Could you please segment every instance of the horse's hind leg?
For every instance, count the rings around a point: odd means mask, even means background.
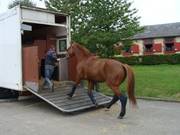
[[[119,99],[119,97],[115,95],[114,95],[111,101],[109,101],[111,102],[107,104],[106,108],[109,109],[110,109],[112,105],[116,103]]]
[[[119,97],[121,104],[121,111],[118,117],[118,118],[122,119],[126,113],[126,109],[127,99],[127,97],[122,95],[120,96]]]
[[[98,105],[94,96],[92,90],[94,87],[94,83],[92,81],[88,81],[88,96],[89,96],[91,100],[94,105],[98,106]]]
[[[113,101],[112,102],[109,106],[111,107],[111,104],[113,104],[119,99],[121,104],[121,111],[118,117],[118,118],[122,119],[126,113],[126,107],[127,101],[127,97],[121,94],[118,87],[116,86],[111,86],[111,88],[115,94],[117,96],[111,100],[115,100]],[[118,99],[117,98],[118,96]]]

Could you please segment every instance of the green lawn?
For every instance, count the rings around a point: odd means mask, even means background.
[[[169,99],[173,99],[180,100],[180,65],[154,65],[152,66],[133,66],[133,68],[135,73],[136,87],[135,85],[136,96],[151,97],[164,98]],[[112,95],[113,94],[111,90],[103,83],[101,84],[100,85],[100,91],[108,95]],[[121,88],[123,92],[125,92],[126,86],[126,82],[119,88]]]

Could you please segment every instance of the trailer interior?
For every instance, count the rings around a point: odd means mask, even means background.
[[[44,74],[44,61],[47,50],[53,45],[56,49],[59,58],[61,59],[59,63],[57,63],[52,79],[56,82],[68,80],[68,72],[67,61],[65,55],[66,55],[67,43],[67,32],[65,27],[52,26],[39,24],[29,23],[23,23],[24,27],[25,26],[31,27],[31,30],[22,32],[22,37],[23,67],[23,80],[25,85],[27,85],[37,91],[41,88],[43,80]]]

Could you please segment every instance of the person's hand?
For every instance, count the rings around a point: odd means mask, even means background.
[[[57,61],[55,64],[56,67],[60,65],[59,64]]]

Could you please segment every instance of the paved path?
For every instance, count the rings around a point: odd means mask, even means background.
[[[127,114],[125,118],[121,120],[116,118],[119,112],[119,108],[118,104],[114,105],[110,111],[107,111],[103,108],[96,110],[90,110],[85,112],[74,114],[69,115],[61,113],[57,110],[43,102],[38,100],[32,100],[28,100],[16,102],[10,102],[6,103],[4,102],[0,103],[0,135],[180,135],[180,103],[175,103],[154,101],[150,101],[138,100],[139,108],[140,109],[134,110],[128,106]]]

